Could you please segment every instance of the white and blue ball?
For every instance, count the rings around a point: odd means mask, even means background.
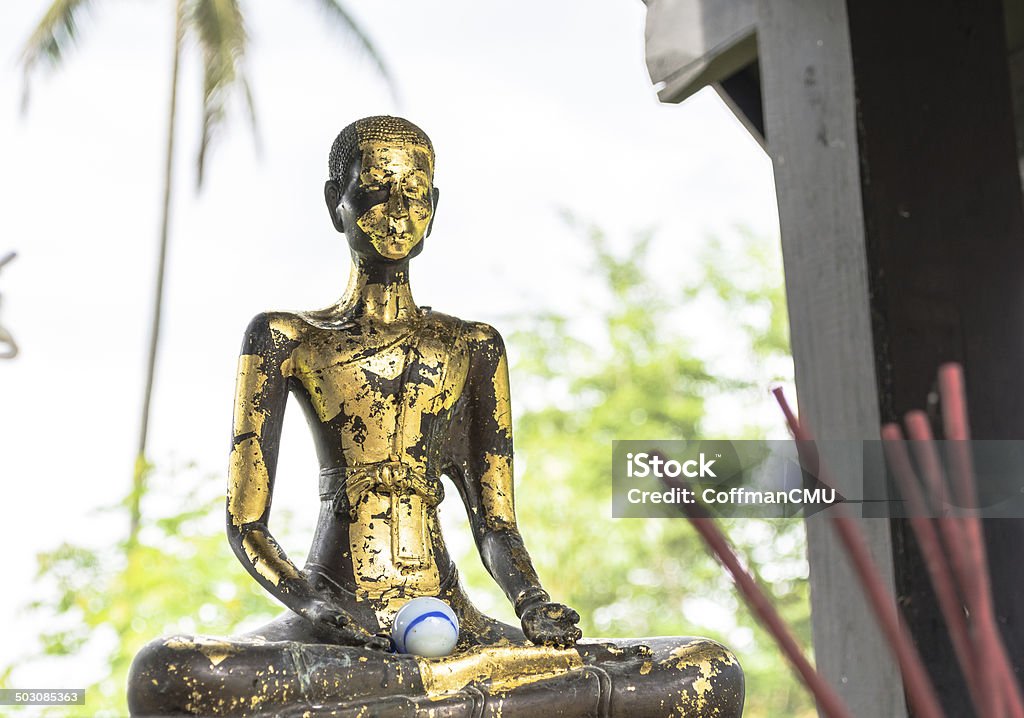
[[[417,597],[405,604],[397,613],[391,631],[392,640],[397,652],[417,655],[423,657],[440,657],[449,655],[457,643],[459,632],[459,622],[454,612],[446,602],[432,597]]]

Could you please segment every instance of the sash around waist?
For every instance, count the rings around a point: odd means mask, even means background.
[[[430,477],[396,460],[374,463],[322,469],[319,474],[319,493],[322,501],[331,501],[335,513],[348,513],[353,520],[355,509],[364,498],[371,494],[388,494],[394,496],[419,496],[428,507],[436,507],[444,497],[443,485],[438,477]]]

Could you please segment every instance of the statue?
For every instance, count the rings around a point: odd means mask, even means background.
[[[227,503],[227,532],[234,552],[252,577],[288,609],[259,630],[229,638],[178,636],[151,641],[134,659],[127,698],[133,715],[386,716],[740,716],[744,680],[737,661],[726,649],[707,639],[673,638],[581,641],[576,611],[552,600],[542,587],[517,526],[513,500],[512,445],[507,359],[497,330],[416,305],[409,287],[409,261],[421,252],[432,226],[439,191],[433,186],[434,152],[428,136],[407,120],[385,116],[361,119],[342,130],[331,150],[325,196],[332,222],[351,246],[352,268],[347,291],[336,305],[317,311],[257,315],[246,331],[239,363]],[[271,535],[269,518],[282,420],[289,391],[306,414],[320,461],[318,525],[306,565],[299,570]],[[443,498],[442,473],[456,484],[485,566],[513,604],[522,626],[507,625],[481,614],[468,599],[442,537],[436,509]],[[433,659],[391,652],[386,633],[401,605],[419,596],[439,597],[455,610],[461,630],[454,652]]]

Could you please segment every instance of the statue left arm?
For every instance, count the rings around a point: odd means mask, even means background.
[[[514,606],[528,638],[536,644],[570,646],[581,636],[576,610],[552,601],[541,585],[516,523],[513,490],[513,456],[508,367],[504,345],[499,333],[487,324],[470,324],[466,337],[469,353],[468,377],[456,410],[450,436],[451,456],[446,471],[456,483],[466,505],[473,534],[484,565]]]

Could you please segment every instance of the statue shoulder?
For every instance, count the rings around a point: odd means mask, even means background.
[[[504,346],[502,338],[497,329],[486,323],[478,321],[464,320],[454,316],[442,313],[426,307],[428,320],[436,327],[443,327],[456,334],[458,338],[471,347],[490,346],[500,348],[503,352]]]
[[[454,341],[474,361],[483,361],[487,363],[495,363],[505,357],[506,353],[503,340],[498,330],[485,322],[465,320],[426,307],[428,326],[433,327],[433,331],[449,337],[449,341]]]
[[[491,325],[484,322],[474,321],[464,321],[464,336],[469,341],[477,343],[504,343],[498,330]]]
[[[250,321],[245,333],[241,354],[259,354],[264,355],[281,350],[290,345],[293,347],[302,340],[308,325],[298,314],[284,311],[273,311],[259,313]]]
[[[463,337],[472,353],[483,353],[498,358],[505,356],[505,348],[503,339],[497,329],[487,323],[475,321],[463,321]]]

